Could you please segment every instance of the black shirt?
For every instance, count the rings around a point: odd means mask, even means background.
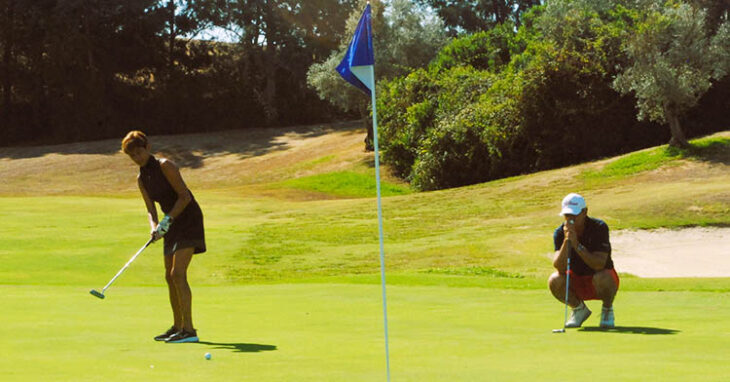
[[[191,200],[185,208],[174,221],[164,238],[164,255],[171,255],[179,249],[193,247],[195,253],[201,253],[206,251],[202,210],[189,189]],[[151,155],[146,165],[140,168],[140,179],[151,200],[160,204],[162,210],[166,215],[172,210],[178,198],[178,195],[163,173],[159,161]]]
[[[581,244],[590,252],[603,252],[609,254],[603,269],[613,269],[614,267],[611,257],[611,247],[609,239],[609,229],[607,224],[603,220],[587,217],[583,234],[579,239]],[[594,275],[597,271],[588,266],[578,254],[571,247],[570,250],[571,271],[578,275]],[[560,250],[564,239],[563,223],[555,229],[553,237],[556,251]]]

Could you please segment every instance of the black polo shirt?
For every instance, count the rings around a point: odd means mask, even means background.
[[[611,257],[611,247],[609,239],[609,229],[607,224],[603,220],[587,217],[583,234],[579,239],[581,244],[590,252],[601,252],[608,253],[608,257],[605,264],[604,269],[613,269],[614,267]],[[593,275],[597,271],[590,268],[576,252],[570,247],[570,252],[571,270],[577,275]],[[564,239],[563,223],[555,229],[553,237],[556,251],[560,250]]]

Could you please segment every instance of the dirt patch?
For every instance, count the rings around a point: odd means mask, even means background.
[[[616,270],[621,273],[627,273],[642,277],[730,277],[730,228],[710,228],[702,227],[676,230],[665,229],[633,231],[616,231],[611,233],[612,253]]]

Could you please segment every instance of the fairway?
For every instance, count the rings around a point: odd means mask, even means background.
[[[159,242],[148,247],[99,301],[88,290],[101,288],[149,237],[144,205],[133,185],[136,167],[120,154],[101,155],[68,151],[60,147],[38,149],[39,154],[16,160],[6,153],[0,163],[5,182],[0,187],[0,299],[3,304],[0,329],[0,368],[3,381],[166,381],[175,379],[209,381],[377,381],[386,379],[385,354],[378,256],[378,237],[372,171],[359,146],[364,132],[348,128],[315,135],[271,129],[269,141],[294,141],[257,154],[209,155],[201,151],[201,166],[182,168],[204,212],[208,252],[194,257],[189,274],[193,295],[193,320],[202,341],[197,344],[164,344],[151,339],[172,324]],[[563,306],[548,293],[546,279],[551,272],[552,231],[560,222],[555,208],[567,191],[582,190],[595,216],[604,218],[613,230],[729,225],[728,132],[695,142],[698,151],[683,156],[659,148],[573,167],[436,192],[414,192],[401,182],[386,177],[389,195],[383,200],[392,381],[585,381],[584,369],[597,381],[646,381],[727,380],[730,342],[730,278],[641,278],[621,272],[621,287],[615,302],[616,330],[597,330],[601,303],[588,302],[593,314],[583,328],[556,335],[551,330],[562,326]],[[46,169],[44,187],[29,188],[39,169]],[[231,168],[245,173],[214,186]],[[185,136],[161,138],[171,146],[193,139]],[[70,171],[59,162],[72,167],[93,158],[95,165]],[[311,148],[328,141],[326,153]],[[639,166],[650,152],[652,166]],[[263,164],[279,160],[276,172]],[[90,179],[91,189],[84,193],[85,179]],[[116,167],[112,182],[108,169]],[[205,144],[215,146],[214,136]]]
[[[4,304],[3,355],[0,361],[4,381],[52,380],[56,381],[191,380],[228,381],[234,380],[269,381],[369,381],[385,379],[379,289],[376,285],[328,284],[282,284],[232,287],[200,287],[195,289],[195,310],[202,343],[181,345],[157,343],[150,339],[167,323],[166,289],[158,287],[122,287],[110,292],[105,301],[92,298],[84,287],[0,286]],[[544,290],[508,290],[481,288],[397,286],[389,288],[392,380],[416,381],[555,380],[583,380],[571,371],[576,367],[590,368],[592,380],[724,381],[730,372],[726,351],[730,343],[727,319],[730,314],[730,300],[727,293],[680,292],[622,292],[616,302],[618,329],[599,331],[595,312],[584,329],[570,330],[565,334],[552,334],[550,330],[561,325],[562,309]],[[210,362],[203,359],[206,352],[213,354]],[[600,309],[594,301],[590,308]]]

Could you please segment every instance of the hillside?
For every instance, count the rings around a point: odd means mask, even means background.
[[[454,189],[422,193],[411,192],[402,182],[386,177],[387,196],[384,200],[385,240],[389,273],[424,281],[431,277],[463,276],[466,283],[503,282],[533,287],[544,284],[543,278],[550,272],[551,232],[560,222],[556,208],[564,195],[575,190],[587,197],[590,214],[605,220],[613,231],[662,228],[723,227],[730,225],[730,133],[726,132],[695,141],[696,148],[688,152],[676,152],[660,147],[581,165]],[[196,279],[208,284],[293,280],[362,275],[367,279],[379,273],[376,217],[370,155],[363,151],[364,132],[351,125],[225,132],[217,134],[152,137],[154,148],[182,165],[184,175],[204,209],[211,256],[203,256],[194,271]],[[92,283],[97,272],[112,273],[146,233],[144,211],[134,186],[135,165],[119,151],[117,140],[72,145],[0,149],[0,215],[8,224],[3,225],[0,255],[9,271],[0,275],[9,284],[42,279],[49,283]],[[128,282],[146,285],[159,282],[151,256],[140,260],[139,270],[127,276]],[[68,264],[83,264],[90,272],[73,272]]]
[[[364,172],[372,159],[364,149],[364,133],[360,123],[345,123],[336,125],[323,125],[285,128],[251,129],[203,134],[191,134],[150,137],[154,152],[174,161],[180,166],[184,179],[193,190],[231,188],[277,182],[317,174],[346,170]],[[120,139],[49,146],[25,147],[0,147],[0,195],[107,195],[137,193],[135,178],[138,169],[120,149]]]

